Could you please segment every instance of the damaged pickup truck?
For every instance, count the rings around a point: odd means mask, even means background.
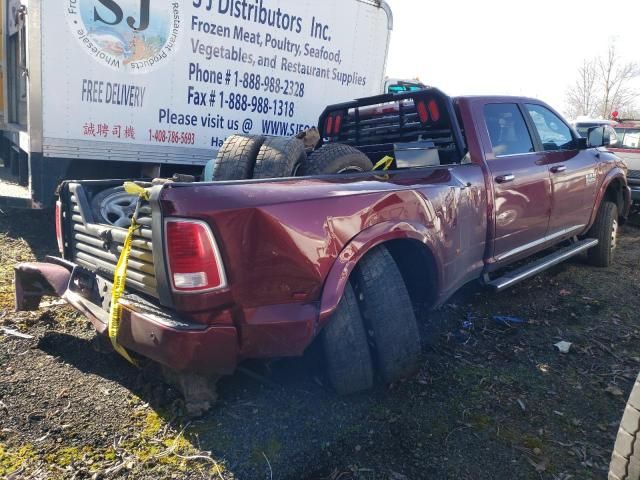
[[[593,128],[583,139],[552,108],[535,99],[507,97],[450,97],[433,87],[419,92],[381,96],[328,107],[319,120],[321,142],[309,156],[297,140],[233,136],[221,151],[210,182],[139,183],[149,194],[140,205],[120,310],[117,342],[135,358],[144,357],[161,364],[194,408],[207,408],[215,393],[207,387],[220,376],[232,374],[242,360],[300,356],[317,337],[324,349],[328,376],[338,393],[347,394],[371,388],[376,378],[389,383],[413,372],[422,351],[415,311],[439,306],[462,286],[478,279],[498,292],[584,251],[593,266],[609,267],[615,251],[618,225],[627,218],[631,200],[624,163],[606,149],[609,142],[604,128]],[[86,315],[101,334],[108,332],[114,274],[137,201],[122,189],[122,181],[70,181],[61,186],[56,218],[60,258],[15,267],[17,309],[37,309],[42,296],[58,295]],[[287,178],[263,179],[278,171]]]

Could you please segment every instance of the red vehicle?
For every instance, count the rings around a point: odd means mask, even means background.
[[[635,204],[640,204],[640,120],[623,120],[614,126],[617,137],[615,143],[611,143],[611,150],[624,160],[628,168],[628,179],[632,193],[632,198]]]
[[[615,250],[618,225],[627,218],[631,200],[624,163],[605,148],[609,141],[603,128],[595,128],[583,139],[551,108],[535,99],[504,97],[449,97],[433,88],[418,92],[382,96],[329,107],[320,119],[322,144],[297,171],[311,176],[319,165],[349,159],[354,168],[339,168],[340,174],[214,183],[168,183],[149,187],[150,199],[141,206],[138,231],[134,239],[117,341],[130,352],[160,363],[177,378],[190,402],[202,400],[199,387],[218,376],[232,374],[241,360],[302,355],[318,335],[324,347],[330,379],[340,394],[370,388],[375,373],[389,383],[411,372],[421,352],[415,309],[439,306],[464,284],[479,279],[499,291],[584,251],[594,265],[609,266]],[[66,182],[61,188],[57,218],[61,258],[16,267],[16,293],[18,309],[36,309],[43,295],[60,295],[89,318],[101,334],[107,330],[113,275],[127,230],[100,222],[95,200],[121,182]],[[243,142],[235,157],[262,170],[264,161],[253,144],[271,141],[253,138]],[[387,155],[393,158],[388,171],[365,171],[364,163],[374,164]],[[509,267],[545,250],[550,252],[512,271]],[[132,213],[126,201],[117,208]]]

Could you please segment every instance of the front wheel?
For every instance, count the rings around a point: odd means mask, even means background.
[[[608,267],[612,264],[617,246],[617,241],[619,224],[618,219],[618,210],[615,203],[608,201],[604,201],[601,205],[597,215],[595,223],[587,235],[588,238],[593,238],[598,239],[599,243],[596,247],[588,251],[589,262],[593,265],[599,267]]]

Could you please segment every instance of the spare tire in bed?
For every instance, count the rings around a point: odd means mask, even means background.
[[[363,153],[357,149],[347,145],[339,144],[328,144],[313,152],[303,163],[300,169],[300,175],[305,176],[354,173],[372,171],[374,166],[370,159]]]
[[[97,194],[91,201],[91,208],[95,223],[128,229],[131,225],[131,220],[135,212],[138,200],[137,196],[127,193],[123,186],[119,186],[105,190]]]
[[[253,179],[264,179],[279,178],[295,176],[299,167],[306,159],[306,154],[303,142],[295,137],[288,138],[280,137],[266,137],[258,154],[253,173]]]
[[[252,178],[252,174],[255,163],[261,148],[265,140],[264,136],[238,135],[231,135],[224,143],[219,151],[216,159],[212,161],[206,166],[203,179],[205,182],[243,180]]]

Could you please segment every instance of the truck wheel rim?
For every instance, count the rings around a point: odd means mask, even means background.
[[[349,166],[337,172],[337,174],[344,174],[359,173],[363,173],[364,171],[361,167],[355,166]]]
[[[615,250],[617,246],[618,226],[618,222],[619,221],[615,220],[613,222],[611,236],[611,250]]]
[[[131,195],[125,192],[119,192],[107,197],[102,203],[100,209],[101,215],[105,222],[116,227],[127,228],[131,226],[131,219],[135,211],[137,201],[137,197]]]

